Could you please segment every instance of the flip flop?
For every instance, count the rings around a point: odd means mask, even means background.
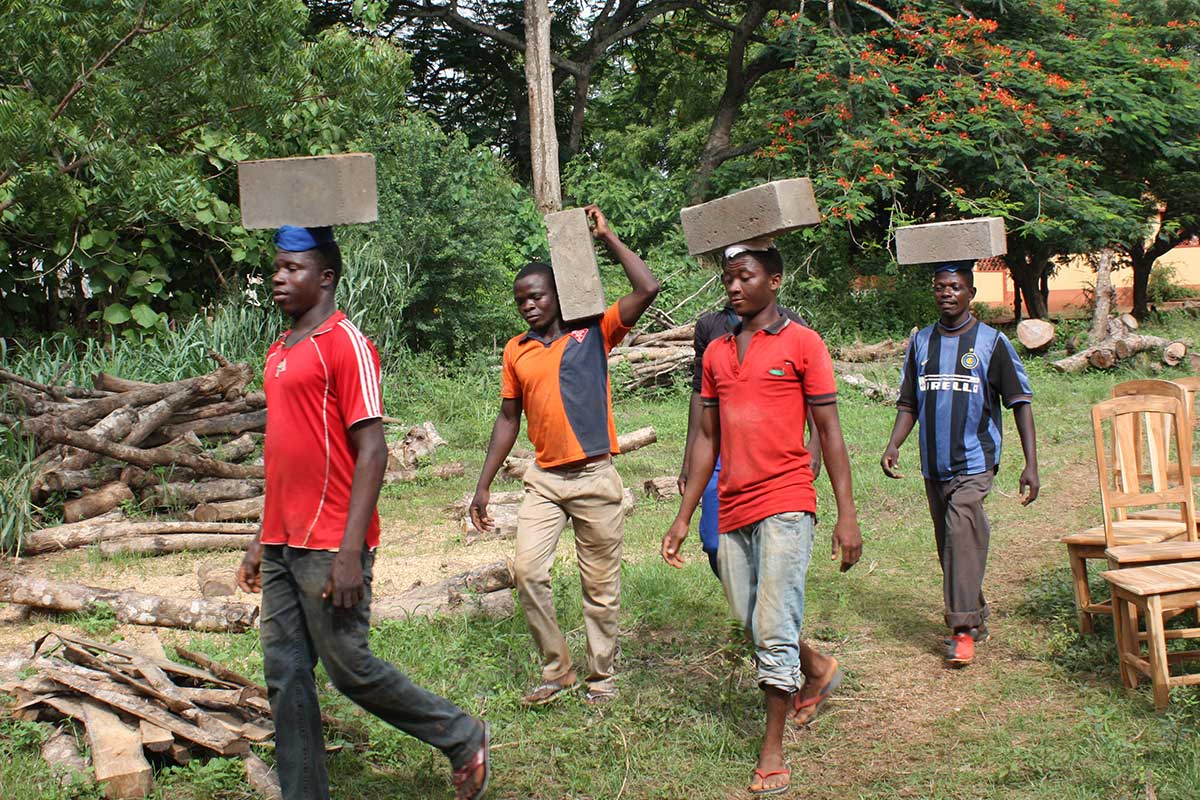
[[[843,680],[843,674],[840,667],[836,667],[833,676],[819,694],[796,703],[793,712],[797,713],[811,707],[813,711],[803,722],[795,721],[798,726],[810,724],[818,715],[822,707],[832,694],[841,684]]]
[[[521,704],[528,707],[544,705],[551,702],[561,696],[562,692],[574,685],[577,681],[576,677],[573,672],[559,680],[546,681],[536,686],[520,699]]]
[[[483,726],[483,735],[481,745],[468,763],[453,772],[452,781],[458,798],[458,791],[474,774],[481,765],[484,769],[484,776],[479,788],[473,793],[460,800],[481,800],[488,786],[491,774],[490,753],[490,726],[488,722],[480,720]]]
[[[788,781],[779,786],[767,788],[754,789],[752,786],[748,788],[749,793],[755,797],[771,796],[783,794],[789,791],[790,787],[790,769],[786,767],[779,770],[764,771],[756,768],[753,773],[757,777],[760,784],[764,782],[769,778],[779,775],[783,775],[787,777]]]

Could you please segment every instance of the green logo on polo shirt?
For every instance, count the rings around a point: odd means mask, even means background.
[[[776,376],[783,376],[785,373],[783,369],[775,368],[769,370],[769,374]]]

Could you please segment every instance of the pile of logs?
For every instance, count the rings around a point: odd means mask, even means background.
[[[219,368],[206,375],[160,384],[132,381],[101,373],[93,377],[94,389],[43,384],[0,369],[0,380],[23,413],[14,423],[38,441],[40,470],[30,500],[41,505],[51,498],[62,501],[63,525],[25,534],[21,551],[28,554],[98,543],[104,556],[127,552],[154,553],[246,547],[263,510],[264,469],[258,453],[267,417],[263,393],[245,391],[253,372],[247,363],[232,364],[213,352]],[[409,430],[405,437],[389,446],[388,482],[414,479],[419,462],[447,443],[428,421]],[[463,474],[464,467],[458,463],[438,466],[434,474],[445,478]],[[140,512],[166,517],[129,520],[123,511],[135,504]]]
[[[251,750],[252,745],[272,746],[274,726],[264,687],[198,653],[176,647],[178,656],[196,666],[169,661],[156,638],[141,651],[104,644],[55,632],[36,643],[29,676],[18,682],[0,685],[0,690],[17,698],[13,713],[18,719],[56,723],[71,719],[86,730],[94,779],[103,786],[107,798],[142,798],[154,792],[151,762],[184,764],[194,757],[241,757],[245,763],[248,785],[264,797],[280,797],[276,776]],[[87,776],[88,766],[76,744],[76,737],[64,732],[50,738],[42,753],[56,770]]]
[[[30,500],[41,504],[53,493],[64,500],[62,510],[66,531],[31,536],[31,540],[78,537],[95,542],[118,535],[154,535],[166,533],[253,533],[253,526],[209,527],[230,520],[256,519],[261,513],[264,474],[261,460],[251,461],[259,447],[266,420],[265,399],[261,392],[246,392],[253,370],[247,363],[232,364],[212,353],[220,367],[209,374],[161,384],[131,381],[105,374],[95,375],[92,389],[38,383],[2,370],[0,380],[23,411],[19,427],[38,441],[40,470]],[[113,511],[136,503],[143,509],[165,509],[189,517],[187,522],[142,521],[134,527],[115,525],[124,516]],[[83,532],[94,525],[95,536]]]
[[[1060,372],[1072,373],[1083,371],[1089,367],[1106,370],[1115,367],[1119,361],[1131,358],[1139,353],[1154,351],[1159,352],[1162,363],[1167,366],[1178,366],[1188,354],[1187,345],[1181,341],[1173,341],[1161,337],[1136,333],[1139,325],[1133,315],[1123,314],[1103,320],[1103,325],[1094,326],[1088,345],[1067,357],[1052,363],[1053,368]]]
[[[610,369],[621,363],[631,364],[632,376],[625,385],[626,390],[670,383],[672,373],[682,370],[691,370],[694,360],[693,340],[696,326],[692,323],[653,333],[641,333],[629,336],[624,345],[613,349],[609,355],[608,364]]]

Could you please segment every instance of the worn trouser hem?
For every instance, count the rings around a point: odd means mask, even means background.
[[[946,613],[944,616],[946,625],[950,628],[973,627],[979,627],[990,615],[990,608],[985,605],[982,609],[972,612],[964,612]]]

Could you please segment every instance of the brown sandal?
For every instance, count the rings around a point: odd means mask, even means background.
[[[525,706],[538,706],[547,704],[558,698],[563,691],[575,685],[577,681],[575,673],[571,671],[558,680],[545,681],[534,687],[525,695],[521,699],[521,704]]]
[[[490,755],[490,724],[481,720],[483,727],[483,735],[481,745],[468,763],[453,771],[452,781],[456,791],[456,800],[481,800],[488,786],[491,774]],[[481,766],[485,770],[482,781],[476,790],[469,794],[463,792],[471,791],[466,787]]]

